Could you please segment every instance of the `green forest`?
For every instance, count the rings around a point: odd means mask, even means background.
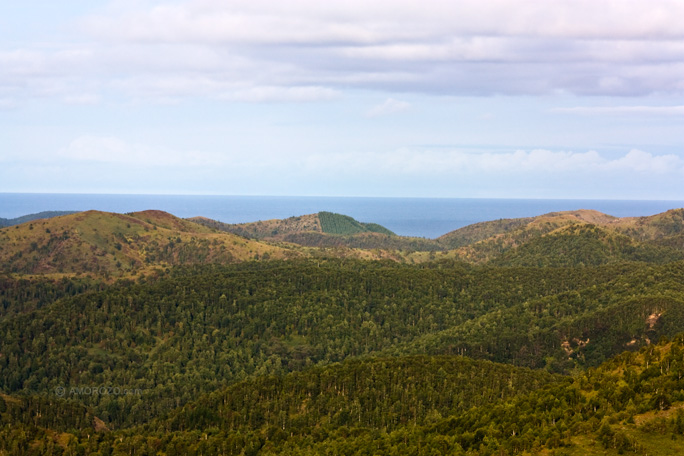
[[[619,454],[662,455],[684,453],[684,265],[677,224],[631,223],[631,235],[592,224],[561,223],[545,231],[519,233],[529,220],[488,224],[481,240],[470,227],[463,236],[490,252],[496,235],[502,252],[483,264],[447,253],[414,261],[334,254],[337,250],[301,250],[276,258],[254,255],[235,261],[156,263],[134,273],[101,275],[78,273],[20,274],[9,263],[0,275],[0,455],[294,455],[343,454],[488,455],[527,454],[564,455]],[[334,214],[331,229],[324,213],[317,214],[325,232],[348,237],[353,223]],[[167,221],[150,231],[179,230],[178,248],[190,240],[193,224]],[[5,227],[4,250],[29,243],[32,230],[15,229],[24,237],[11,237]],[[239,240],[234,234],[206,233],[223,246]],[[252,248],[253,253],[290,248],[280,244]],[[509,246],[506,239],[513,232],[519,245]],[[364,223],[365,232],[376,230]]]

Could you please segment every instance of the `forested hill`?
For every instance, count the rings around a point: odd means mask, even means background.
[[[263,378],[256,382],[244,382],[185,407],[169,419],[158,424],[159,437],[165,434],[168,448],[190,452],[239,454],[247,448],[255,454],[453,454],[457,455],[536,454],[576,455],[605,454],[674,455],[684,452],[684,335],[673,340],[615,357],[597,368],[572,377],[556,377],[497,364],[484,363],[457,357],[420,357],[355,361],[287,376]],[[132,439],[127,443],[118,445],[122,450],[131,446]]]
[[[684,453],[684,335],[669,340],[612,358],[597,368],[568,377],[458,357],[410,357],[390,359],[352,360],[339,364],[278,376],[262,376],[253,381],[244,381],[201,398],[150,424],[123,430],[111,430],[90,409],[60,398],[16,397],[0,394],[0,455],[76,454],[89,455],[114,454],[220,455],[403,454],[467,455],[480,456],[497,454],[546,455],[671,455]]]
[[[483,227],[485,239],[444,252],[312,248],[251,240],[158,211],[118,214],[89,211],[0,229],[0,258],[9,273],[0,274],[0,456],[51,454],[236,454],[616,454],[627,451],[639,454],[679,454],[684,438],[682,339],[655,345],[684,331],[684,260],[680,260],[681,210],[629,221],[596,214],[549,214],[547,219],[499,222]],[[399,236],[368,231],[352,234],[311,233],[329,238],[407,240]],[[340,233],[350,220],[338,217]],[[355,255],[376,260],[340,258]]]

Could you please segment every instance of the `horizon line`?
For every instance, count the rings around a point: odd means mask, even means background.
[[[548,198],[540,197],[515,197],[493,196],[401,196],[353,195],[291,195],[243,194],[201,193],[118,193],[96,192],[92,193],[80,192],[10,192],[2,191],[0,195],[62,195],[115,196],[150,196],[173,197],[228,197],[261,198],[329,198],[392,199],[451,199],[474,200],[528,200],[551,201],[636,201],[669,202],[684,202],[684,196],[680,199],[659,199],[639,198],[635,199],[627,198],[594,197],[596,198],[578,197],[552,197]]]

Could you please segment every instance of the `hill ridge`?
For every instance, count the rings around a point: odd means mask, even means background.
[[[90,210],[48,219],[44,219],[0,229],[0,263],[8,272],[23,273],[89,273],[102,275],[129,274],[158,266],[214,262],[227,263],[258,258],[286,258],[301,255],[298,252],[238,237],[228,233],[218,233],[202,225],[176,217],[163,211],[144,211],[126,214]]]
[[[73,214],[79,211],[41,211],[43,212],[34,213],[21,216],[14,218],[0,218],[0,228],[18,225],[23,223],[30,222],[35,220],[51,218],[66,215]]]
[[[592,210],[552,212],[540,216],[482,222],[454,230],[434,240],[399,236],[377,224],[358,221],[348,216],[324,211],[308,215],[231,225],[201,217],[183,219],[163,211],[153,209],[122,214],[93,210],[32,221],[0,229],[0,262],[6,271],[21,273],[60,273],[129,274],[149,267],[210,262],[229,262],[263,258],[286,258],[307,255],[367,258],[387,258],[406,263],[421,263],[444,259],[480,264],[543,266],[602,264],[619,261],[668,262],[684,258],[684,209],[676,209],[652,216],[618,218]]]

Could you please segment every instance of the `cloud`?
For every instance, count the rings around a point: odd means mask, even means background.
[[[684,16],[684,3],[676,0],[608,0],[598,3],[587,0],[503,0],[418,3],[412,0],[378,0],[369,4],[363,0],[275,2],[268,0],[183,0],[175,2],[115,1],[97,13],[79,19],[69,41],[27,44],[17,49],[0,49],[0,93],[11,91],[15,99],[49,96],[72,101],[84,83],[94,98],[113,90],[134,98],[146,97],[161,100],[203,97],[252,102],[326,100],[351,88],[453,95],[536,94],[572,93],[576,94],[640,96],[653,93],[676,94],[684,92],[684,32],[678,19]]]
[[[550,111],[556,113],[586,115],[641,115],[664,116],[680,116],[684,115],[684,106],[596,106],[588,107],[555,108]]]
[[[638,150],[632,150],[620,157],[609,159],[594,151],[579,152],[538,149],[527,151],[521,150],[500,153],[484,152],[401,149],[397,151],[380,153],[349,153],[312,155],[305,159],[305,167],[309,172],[333,171],[337,174],[343,170],[353,173],[379,173],[398,176],[480,176],[484,179],[494,176],[522,176],[527,179],[543,175],[567,176],[582,174],[600,175],[604,173],[619,175],[675,175],[684,177],[684,159],[674,154],[656,155]]]
[[[212,154],[195,151],[179,151],[160,146],[153,146],[136,143],[131,143],[117,137],[95,136],[86,135],[77,138],[64,148],[59,151],[60,158],[80,163],[87,163],[112,164],[151,167],[182,167],[213,166],[225,164],[225,160],[220,154]]]
[[[388,115],[397,113],[405,111],[410,108],[411,104],[410,103],[394,99],[395,98],[388,98],[382,103],[373,107],[366,113],[367,117],[376,117]]]
[[[242,101],[247,102],[302,102],[321,101],[334,99],[340,96],[339,91],[332,89],[318,86],[290,87],[262,86],[260,87],[252,87],[244,89],[240,89],[224,94],[221,98],[228,100]]]
[[[510,36],[591,39],[681,39],[684,34],[677,19],[684,10],[684,6],[678,0],[659,0],[646,4],[637,0],[606,0],[599,4],[589,0],[558,0],[551,2],[540,0],[463,0],[457,3],[437,1],[418,3],[411,0],[377,0],[371,5],[362,0],[331,1],[323,3],[311,0],[275,4],[269,0],[253,0],[249,2],[238,0],[187,0],[175,3],[163,2],[147,6],[142,2],[131,3],[126,7],[115,3],[103,14],[90,16],[84,23],[94,33],[115,39],[122,38],[140,41],[171,41],[277,43],[352,43],[367,44],[385,41],[417,41],[437,35],[490,36]],[[123,21],[127,28],[118,28]]]
[[[101,100],[100,95],[94,94],[84,93],[79,94],[75,94],[64,96],[64,101],[66,104],[77,105],[94,105],[98,104]]]
[[[656,155],[638,150],[631,150],[628,154],[615,160],[609,161],[603,164],[603,168],[610,170],[624,170],[653,175],[680,174],[684,179],[684,160],[674,154],[660,155]]]

